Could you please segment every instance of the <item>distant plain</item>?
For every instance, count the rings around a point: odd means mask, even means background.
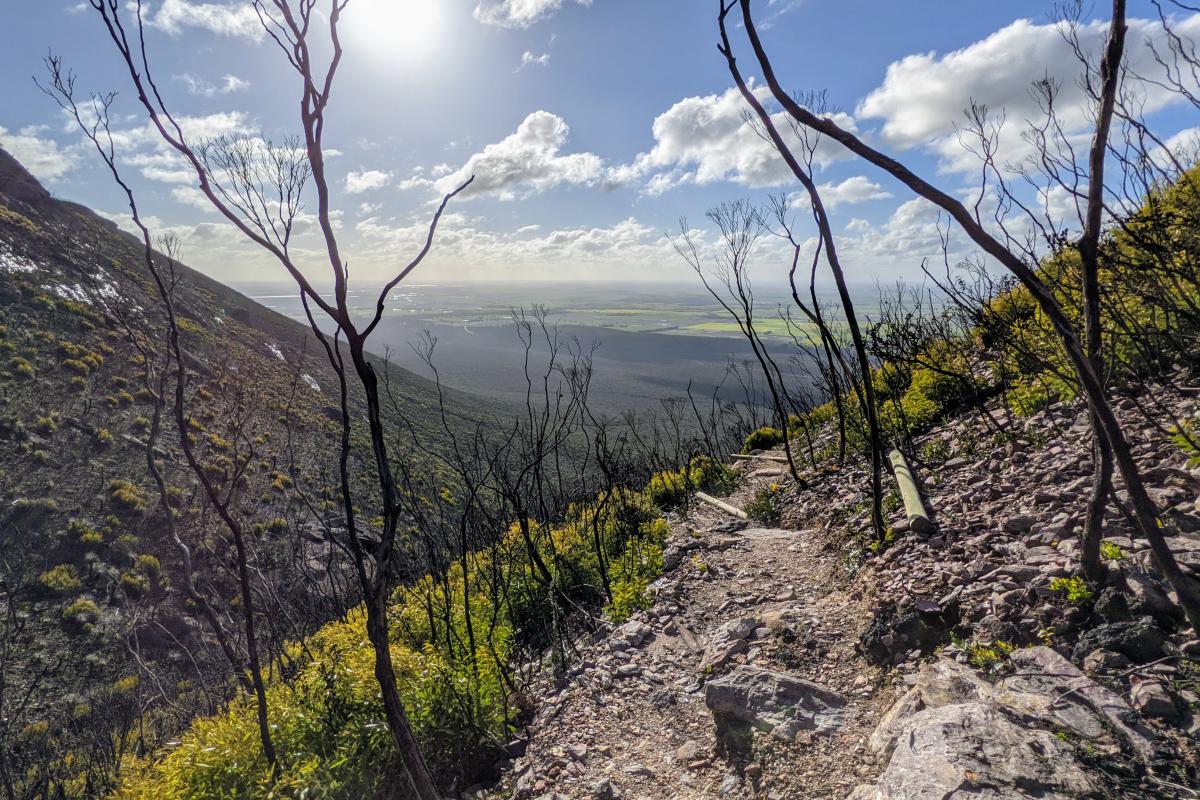
[[[512,313],[542,307],[562,344],[572,343],[592,354],[593,376],[591,395],[597,410],[610,414],[656,408],[664,397],[685,397],[690,386],[696,398],[709,398],[716,391],[723,400],[741,400],[743,394],[738,382],[727,375],[729,366],[754,357],[736,322],[702,286],[685,284],[640,284],[625,286],[603,283],[405,284],[392,292],[387,313],[375,334],[373,349],[398,365],[429,378],[433,375],[414,349],[426,331],[437,340],[433,359],[445,385],[487,398],[522,404],[526,387],[525,354]],[[756,326],[783,367],[802,381],[803,365],[788,360],[798,352],[792,333],[804,342],[803,330],[812,330],[784,288],[756,290]],[[299,320],[305,319],[295,290],[285,284],[241,284],[234,286],[265,306]],[[529,373],[539,382],[548,346],[540,335],[534,343]],[[350,296],[355,315],[371,313],[376,294],[360,290]],[[874,311],[876,290],[870,286],[860,289],[866,315]]]

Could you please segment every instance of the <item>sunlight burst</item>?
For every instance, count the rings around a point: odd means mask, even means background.
[[[345,18],[347,29],[357,39],[367,44],[377,55],[404,58],[428,52],[437,40],[442,26],[442,12],[438,0],[353,0],[346,9]]]

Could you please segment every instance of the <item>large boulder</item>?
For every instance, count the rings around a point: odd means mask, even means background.
[[[922,667],[911,689],[892,705],[867,741],[871,750],[889,762],[877,785],[857,788],[852,800],[922,800],[926,798],[1072,798],[1093,796],[1094,782],[1067,742],[1079,740],[1098,753],[1113,756],[1127,754],[1148,767],[1156,759],[1152,736],[1122,697],[1091,679],[1048,646],[1019,649],[1010,657],[1011,674],[993,685],[968,666],[943,657]],[[1061,739],[1049,732],[1069,733]]]
[[[1014,672],[995,687],[994,699],[1012,711],[1034,720],[1052,720],[1056,728],[1066,727],[1098,751],[1112,753],[1125,749],[1147,765],[1155,758],[1153,736],[1122,697],[1087,676],[1056,651],[1045,646],[1016,650],[1010,659]]]
[[[847,800],[999,800],[1003,798],[1088,798],[1098,796],[1098,786],[1089,773],[1076,761],[1069,745],[1057,738],[1053,733],[1016,724],[997,708],[988,703],[965,703],[926,709],[911,717],[901,730],[887,766],[874,786],[859,786]]]
[[[1137,620],[1125,622],[1115,622],[1099,626],[1086,632],[1077,642],[1073,653],[1075,662],[1082,663],[1088,654],[1095,650],[1102,649],[1121,653],[1137,664],[1146,663],[1164,656],[1163,646],[1166,640],[1165,634],[1150,617],[1143,617]]]
[[[794,740],[798,733],[805,731],[827,734],[839,729],[843,721],[843,710],[847,702],[843,696],[824,687],[789,674],[743,665],[732,670],[728,675],[709,681],[705,688],[705,701],[714,718],[719,740],[726,749],[747,750],[753,730],[759,730],[786,741]]]
[[[960,623],[960,613],[957,600],[943,604],[927,601],[915,601],[911,598],[907,598],[897,606],[885,604],[876,611],[875,617],[860,639],[859,648],[869,663],[876,665],[888,665],[903,661],[912,650],[927,653],[950,640],[950,632]]]

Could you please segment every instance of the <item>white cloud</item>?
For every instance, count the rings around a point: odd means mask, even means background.
[[[146,19],[147,23],[172,35],[178,35],[186,28],[198,28],[222,35],[247,38],[256,41],[262,40],[264,33],[261,22],[252,5],[246,2],[222,3],[193,2],[189,0],[164,0],[156,12],[149,14]]]
[[[537,225],[499,232],[486,229],[481,220],[470,219],[459,213],[449,213],[443,217],[428,267],[450,267],[458,277],[467,269],[482,274],[502,269],[507,276],[519,272],[525,276],[558,277],[617,277],[651,279],[667,271],[679,276],[682,265],[663,232],[631,217],[607,226],[556,229],[541,233]],[[397,224],[371,217],[358,223],[356,230],[363,238],[362,246],[354,255],[360,266],[389,263],[420,246],[427,231],[428,220],[418,219],[409,224]]]
[[[771,29],[779,19],[790,12],[801,7],[806,0],[769,0],[767,7],[767,15],[759,24],[760,29]]]
[[[1200,127],[1191,127],[1177,133],[1164,141],[1162,148],[1157,148],[1151,153],[1151,157],[1160,168],[1165,170],[1169,174],[1174,172],[1176,163],[1186,169],[1200,158]]]
[[[56,141],[42,136],[47,128],[35,126],[24,127],[14,134],[0,125],[0,145],[4,148],[38,179],[44,181],[54,181],[64,176],[76,167],[79,161],[79,151],[75,146],[60,147]]]
[[[524,68],[532,65],[537,66],[547,66],[550,60],[550,53],[535,54],[533,51],[527,50],[522,55],[521,62],[517,69],[519,71]]]
[[[509,28],[526,28],[540,20],[558,11],[564,4],[565,0],[480,0],[474,11],[475,18],[482,23]],[[579,5],[590,6],[593,0],[573,0]]]
[[[247,90],[250,86],[250,82],[231,74],[224,75],[220,84],[213,84],[201,78],[196,77],[187,73],[173,77],[185,84],[189,93],[196,96],[210,97],[235,93]]]
[[[837,183],[823,183],[818,186],[819,193],[825,206],[831,209],[841,205],[855,204],[875,200],[892,198],[892,194],[883,189],[881,185],[868,179],[864,176],[854,176]]]
[[[681,100],[655,119],[652,128],[655,144],[651,151],[639,155],[634,163],[609,170],[609,182],[616,184],[628,183],[650,176],[642,190],[648,194],[658,194],[684,184],[707,184],[719,181],[729,181],[756,188],[794,183],[795,179],[773,145],[762,137],[743,115],[748,107],[737,89],[732,88],[721,94],[691,97]],[[829,140],[820,140],[813,161],[819,166],[825,166],[844,155],[839,145]],[[800,142],[791,129],[784,114],[780,111],[772,116],[785,140],[800,152]],[[833,115],[840,125],[853,129],[853,121],[847,114]],[[765,102],[770,93],[764,86],[753,90]]]
[[[351,194],[357,194],[386,186],[392,179],[394,173],[377,170],[366,170],[364,171],[352,171],[347,174],[345,181],[346,191]]]
[[[877,224],[861,218],[850,219],[838,237],[838,250],[843,263],[858,280],[869,280],[873,277],[888,283],[900,276],[911,277],[919,274],[921,263],[926,259],[937,268],[943,258],[938,208],[921,198],[913,198],[897,206],[886,220]],[[960,236],[950,240],[951,264],[974,252],[969,240]],[[803,244],[810,253],[816,245],[815,236]]]
[[[858,120],[881,119],[881,134],[892,146],[902,148],[926,147],[941,156],[943,169],[962,171],[978,169],[978,159],[963,148],[955,128],[964,122],[964,111],[973,102],[986,106],[999,122],[1001,114],[1006,119],[1001,133],[1001,160],[1017,162],[1031,153],[1031,146],[1020,136],[1028,121],[1042,117],[1031,85],[1050,74],[1060,85],[1055,109],[1068,137],[1087,136],[1092,106],[1080,84],[1083,68],[1059,27],[1020,19],[982,39],[958,50],[940,56],[934,52],[911,55],[889,65],[884,82],[864,98],[856,112]],[[1125,89],[1136,89],[1148,114],[1180,100],[1177,95],[1142,79],[1161,80],[1162,68],[1155,62],[1150,43],[1163,52],[1169,51],[1160,21],[1131,19],[1127,36],[1127,69]],[[1083,52],[1099,56],[1109,23],[1097,21],[1080,26],[1078,33]],[[1200,14],[1177,20],[1176,33],[1188,41],[1200,36]]]
[[[590,153],[559,154],[569,135],[569,127],[562,118],[543,109],[527,115],[513,134],[471,156],[462,167],[433,181],[415,176],[402,183],[402,189],[417,186],[433,186],[442,194],[460,185],[472,174],[476,178],[464,195],[491,195],[507,200],[563,185],[594,185],[602,178],[603,166],[600,156]]]
[[[207,197],[199,189],[194,186],[176,186],[171,191],[172,198],[178,203],[208,212],[213,212],[214,209]]]
[[[112,133],[118,156],[123,163],[137,167],[145,178],[154,181],[183,184],[193,182],[195,173],[183,157],[163,141],[155,128],[148,122],[139,127],[127,129],[114,129]],[[193,145],[221,136],[249,135],[253,133],[249,117],[244,112],[232,111],[196,116],[181,116],[177,118],[187,140]],[[74,121],[69,119],[66,128],[69,132],[76,130]]]

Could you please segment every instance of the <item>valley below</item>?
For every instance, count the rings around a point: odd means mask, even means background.
[[[437,340],[433,361],[444,385],[475,395],[523,405],[526,388],[526,351],[512,314],[543,308],[559,345],[590,356],[593,370],[590,396],[598,409],[615,416],[627,411],[658,411],[664,398],[686,398],[689,388],[698,403],[710,403],[714,395],[723,402],[746,402],[746,391],[731,365],[745,377],[758,369],[752,350],[734,321],[702,287],[684,283],[619,286],[604,283],[528,282],[433,285],[415,281],[392,293],[392,303],[376,334],[376,351],[398,366],[428,378],[433,373],[416,350],[426,331]],[[792,313],[792,330],[798,338],[812,326],[802,320],[784,286],[759,291],[755,323],[768,347],[780,353],[779,365],[796,391],[810,387],[812,363],[800,355],[783,316]],[[237,288],[270,309],[304,322],[303,308],[285,284],[234,284]],[[537,331],[532,337],[530,374],[539,382],[537,363],[543,362],[552,345]],[[867,312],[878,303],[878,289],[867,284],[856,287],[856,299]],[[376,296],[361,290],[351,296],[363,305],[355,310],[364,317]]]

